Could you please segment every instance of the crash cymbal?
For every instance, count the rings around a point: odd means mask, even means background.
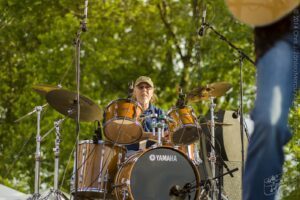
[[[230,123],[216,122],[215,122],[215,125],[222,126],[229,126],[234,125]],[[201,125],[206,125],[210,126],[211,125],[211,121],[209,119],[209,121],[202,123],[199,124]]]
[[[36,84],[38,85],[34,85],[32,88],[33,90],[41,95],[46,96],[47,93],[53,90],[60,89],[61,89],[61,86],[56,86],[45,84]]]
[[[55,109],[62,114],[68,117],[75,119],[77,118],[77,93],[62,89],[56,89],[58,90],[53,90],[47,93],[46,98],[48,103]],[[80,96],[80,121],[92,121],[99,120],[99,122],[102,118],[102,113],[100,109],[93,101],[88,98],[81,95]]]
[[[203,100],[208,100],[212,97],[214,97],[214,98],[222,96],[232,87],[230,83],[224,82],[219,82],[215,83],[209,84],[203,87],[199,87],[192,90],[187,96],[188,101],[193,102],[197,102]]]

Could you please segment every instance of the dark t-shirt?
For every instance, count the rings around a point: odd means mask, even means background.
[[[275,23],[267,26],[261,27],[257,27],[254,29],[255,41],[255,51],[257,60],[265,54],[276,42],[287,34],[291,32],[292,30],[299,29],[299,21],[295,21],[295,20],[299,20],[300,11],[300,7],[299,7],[295,9],[291,13],[282,19]]]
[[[150,104],[148,109],[143,112],[143,115],[147,116],[151,114],[156,114],[159,118],[159,116],[163,115],[164,112],[162,110],[151,104]],[[157,122],[157,118],[147,118],[142,122],[143,130],[146,132],[152,132],[153,130],[152,124],[153,122]],[[126,145],[126,148],[129,150],[138,151],[139,149],[139,143],[133,143],[135,144]],[[146,149],[155,143],[151,141],[147,141],[146,145]]]

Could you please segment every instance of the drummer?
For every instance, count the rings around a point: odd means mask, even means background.
[[[153,104],[157,99],[157,95],[156,97],[154,85],[150,77],[144,76],[140,76],[135,81],[133,90],[132,99],[137,101],[141,106],[143,110],[143,113],[144,119],[142,122],[142,124],[144,132],[152,132],[152,124],[153,122],[157,122],[158,117],[163,115],[164,111],[160,109],[153,105]],[[148,148],[154,144],[155,144],[155,142],[146,140],[146,143],[142,142],[128,145],[126,145],[127,150],[130,151],[137,151],[141,149]],[[152,116],[154,116],[155,113],[156,118]]]

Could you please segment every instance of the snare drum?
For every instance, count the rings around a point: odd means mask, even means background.
[[[138,120],[138,117],[143,113],[142,107],[135,101],[128,99],[119,99],[111,102],[106,108],[104,114],[104,133],[107,139],[118,144],[131,144],[137,142],[142,137],[143,129],[141,124]]]
[[[171,142],[176,145],[186,145],[194,143],[199,137],[202,131],[192,108],[193,107],[187,106],[183,106],[185,107],[177,108],[177,107],[172,109],[168,112],[168,116],[170,116],[174,121],[168,123],[168,126],[171,133],[170,136]]]
[[[114,195],[119,200],[123,199],[152,200],[161,200],[172,199],[170,193],[172,188],[182,189],[185,185],[190,184],[194,186],[198,183],[200,179],[198,171],[194,165],[183,152],[177,150],[170,147],[156,147],[158,148],[149,149],[143,152],[141,152],[130,157],[126,162],[122,164],[115,178],[114,187]],[[199,193],[199,189],[192,189],[190,193],[186,197],[190,195],[190,199],[197,199]]]
[[[78,154],[77,158],[78,166],[77,174],[78,180],[77,197],[91,199],[107,197],[111,196],[112,188],[112,183],[114,179],[119,164],[125,160],[125,153],[126,151],[124,147],[114,146],[110,143],[101,141],[95,144],[93,140],[85,140],[79,142],[78,147]],[[71,186],[71,192],[74,196],[75,190],[75,163],[74,165],[74,172],[72,177]]]

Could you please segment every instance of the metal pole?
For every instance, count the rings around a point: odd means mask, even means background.
[[[37,131],[36,140],[37,144],[36,146],[35,163],[35,186],[33,199],[35,196],[38,197],[40,196],[39,192],[40,176],[40,162],[41,158],[40,145],[41,141],[40,130],[40,124],[41,112],[43,108],[42,106],[36,106],[35,109],[37,113]]]

